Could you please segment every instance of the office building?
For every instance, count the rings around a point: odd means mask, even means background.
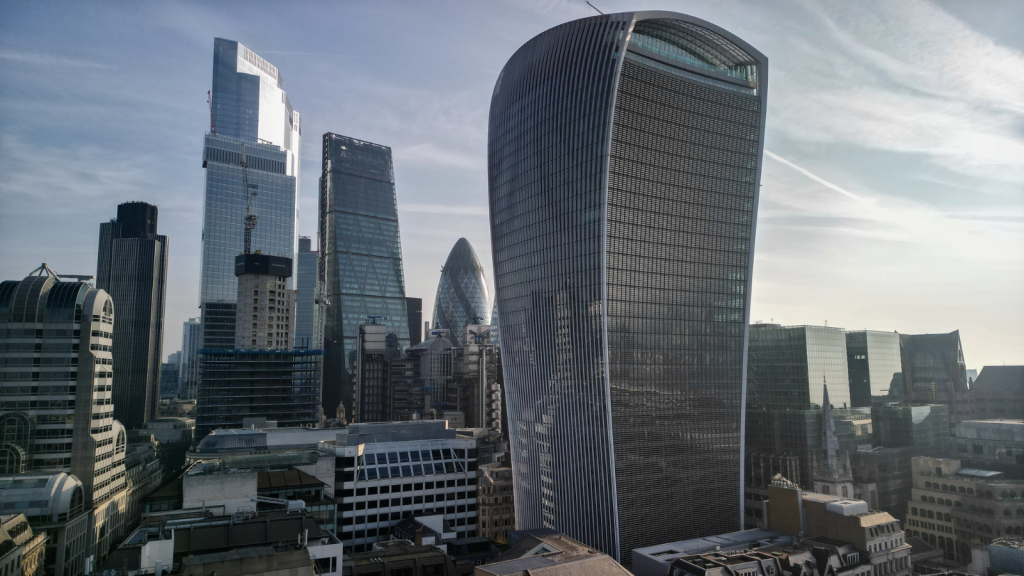
[[[503,404],[504,394],[501,375],[500,352],[491,339],[493,332],[493,326],[471,324],[464,327],[462,339],[463,343],[458,355],[459,360],[456,364],[455,401],[455,409],[465,414],[467,427],[489,429],[500,435],[505,432],[503,427],[504,409]]]
[[[490,316],[488,307],[489,299],[483,268],[473,248],[467,239],[461,237],[452,249],[442,269],[435,300],[432,324],[434,329],[448,329],[459,344],[463,344],[462,337],[465,326],[472,324],[490,324]]]
[[[74,476],[64,473],[51,474],[0,475],[0,515],[20,513],[28,519],[33,531],[47,536],[43,561],[43,573],[58,576],[77,576],[84,573],[86,557],[92,553],[90,538],[90,522],[92,518],[81,481]]]
[[[872,426],[875,445],[894,448],[905,447],[914,447],[917,456],[942,456],[950,451],[950,407],[938,404],[928,405],[881,406],[872,407]]]
[[[901,362],[907,402],[922,404],[950,404],[957,394],[965,393],[967,389],[966,368],[958,330],[947,334],[899,335],[900,341]]]
[[[322,442],[319,448],[335,456],[336,474],[334,492],[338,505],[336,533],[348,551],[363,552],[373,549],[373,543],[389,539],[390,528],[406,517],[440,515],[454,528],[457,538],[477,536],[477,440],[461,437],[443,421],[419,421],[364,424],[352,424],[338,431],[336,440]]]
[[[1024,419],[1024,366],[985,366],[974,381],[969,393],[957,398],[957,412],[963,415],[965,420],[1020,419]]]
[[[234,272],[236,256],[243,252],[243,221],[251,190],[244,186],[243,168],[250,185],[258,192],[257,207],[259,223],[252,235],[252,251],[295,260],[297,239],[299,157],[301,126],[299,114],[293,110],[283,86],[283,79],[277,68],[236,41],[217,38],[214,42],[213,72],[211,98],[211,127],[205,138],[203,165],[207,173],[203,224],[200,303],[203,328],[203,348],[234,349],[237,282]],[[294,270],[285,283],[291,289]],[[241,166],[244,153],[246,166]]]
[[[851,405],[845,331],[839,327],[799,326],[785,327],[774,324],[755,324],[750,327],[750,338],[747,381],[748,385],[747,404],[756,407],[805,410],[822,405],[824,385],[828,384],[832,406],[846,409]]]
[[[360,326],[374,319],[386,326],[403,350],[409,347],[409,327],[393,170],[390,148],[344,136],[328,133],[323,136],[323,169],[320,185],[319,251],[321,287],[328,304],[325,312],[323,408],[328,418],[349,419],[353,409],[355,373],[355,354]]]
[[[914,457],[912,461],[913,475],[912,497],[907,504],[907,532],[943,550],[947,559],[966,563],[972,560],[972,544],[988,545],[1001,536],[1021,536],[1024,511],[1020,498],[1024,496],[1024,482],[1008,480],[1001,472],[963,467],[958,459]]]
[[[128,202],[118,206],[117,218],[101,225],[97,266],[96,287],[107,292],[113,300],[119,320],[113,331],[119,346],[113,351],[114,365],[113,394],[115,418],[129,429],[139,429],[148,420],[156,416],[159,401],[168,250],[168,237],[157,234],[158,207],[142,202]]]
[[[958,423],[955,428],[955,436],[952,440],[953,446],[953,453],[966,467],[983,469],[1003,472],[1009,478],[1024,479],[1024,420],[972,420]]]
[[[794,542],[793,538],[783,534],[760,529],[751,529],[741,531],[655,545],[634,550],[631,571],[637,576],[667,576],[671,570],[671,566],[677,558],[712,552],[719,552],[729,555],[733,553],[741,553],[747,550],[770,547],[778,549],[791,547]]]
[[[201,380],[196,407],[196,438],[202,438],[216,428],[240,428],[246,418],[264,418],[275,422],[282,427],[307,426],[319,424],[319,388],[322,351],[301,349],[277,350],[255,349],[234,349],[230,350],[206,350],[201,356]]]
[[[70,472],[83,482],[87,505],[93,505],[104,501],[124,488],[125,429],[113,416],[112,392],[114,365],[111,350],[115,343],[114,303],[106,292],[83,282],[63,281],[44,264],[23,280],[0,282],[0,357],[5,368],[0,373],[0,447],[0,472],[7,474],[29,472],[49,473]]]
[[[496,82],[491,102],[488,152],[492,245],[516,494],[516,519],[523,528],[552,528],[628,564],[631,549],[658,542],[737,530],[742,524],[742,420],[751,265],[767,95],[767,59],[744,41],[714,25],[686,15],[664,12],[606,14],[562,24],[533,38],[511,57]]]
[[[7,576],[42,576],[45,545],[48,539],[45,533],[34,532],[24,514],[0,515],[0,574]]]
[[[422,341],[423,337],[422,302],[422,298],[406,297],[407,309],[407,314],[409,325],[410,340],[409,345],[413,346]]]
[[[846,332],[847,357],[849,373],[851,407],[871,407],[873,398],[881,399],[889,396],[891,392],[902,393],[902,370],[900,356],[899,334],[892,332],[869,331],[865,330]]]
[[[179,376],[180,389],[178,398],[185,399],[195,399],[199,380],[199,361],[198,354],[202,346],[202,326],[198,318],[191,318],[183,323],[181,368]]]
[[[1014,536],[999,538],[987,547],[992,571],[998,574],[1016,574],[1024,571],[1024,538]]]
[[[917,449],[913,447],[888,448],[880,446],[855,450],[850,453],[853,474],[856,481],[855,488],[857,498],[866,501],[871,508],[886,512],[904,522],[906,515],[905,502],[910,498],[913,485],[913,474],[911,464],[911,458],[917,455]]]
[[[233,514],[219,514],[201,508],[155,515],[145,524],[137,528],[100,566],[100,571],[127,570],[138,574],[154,573],[158,565],[166,568],[166,573],[199,576],[216,574],[225,575],[250,575],[341,576],[343,547],[331,532],[320,527],[309,513],[303,510],[247,510]]]
[[[807,549],[847,545],[851,548],[839,555],[845,560],[852,560],[851,564],[865,566],[866,572],[858,570],[851,573],[867,576],[910,576],[912,568],[910,560],[910,545],[905,541],[910,534],[901,529],[899,521],[888,513],[870,509],[865,501],[804,491],[782,479],[770,486],[768,504],[769,530],[792,536],[800,536],[802,540],[798,546]]]
[[[478,505],[479,521],[479,528],[478,533],[482,536],[499,543],[508,543],[508,533],[516,528],[512,471],[510,467],[494,464],[480,465]]]
[[[175,398],[179,392],[180,386],[179,377],[181,369],[181,351],[168,355],[167,362],[162,363],[160,379],[160,398]]]
[[[360,335],[357,347],[357,364],[356,369],[357,381],[352,418],[352,422],[382,422],[391,420],[392,408],[388,351],[386,340],[387,327],[380,324],[366,324],[359,327]]]
[[[312,249],[311,237],[300,236],[297,262],[295,324],[294,347],[299,348],[308,348],[319,349],[323,346],[317,339],[319,319],[319,307],[317,302],[319,298],[318,265],[318,252]]]
[[[419,544],[406,540],[377,541],[370,550],[359,552],[346,551],[344,563],[344,574],[353,576],[391,574],[407,572],[413,574],[430,574],[434,576],[457,576],[465,573],[456,568],[451,558],[441,549],[433,544]]]
[[[292,267],[291,259],[260,254],[241,254],[236,257],[237,294],[238,312],[236,322],[235,348],[242,349],[278,350],[293,348],[295,328],[295,291],[286,288],[287,282],[291,277]]]

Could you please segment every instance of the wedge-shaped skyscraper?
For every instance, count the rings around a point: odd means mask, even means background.
[[[715,25],[675,12],[642,12],[605,15],[569,22],[536,36],[513,55],[499,76],[491,101],[488,149],[491,229],[515,486],[517,527],[551,527],[629,563],[633,548],[740,529],[742,520],[743,406],[752,255],[766,106],[767,58],[743,41]]]
[[[320,284],[327,301],[324,329],[324,361],[323,406],[327,418],[342,416],[351,421],[353,413],[354,383],[359,326],[372,320],[386,326],[389,341],[403,350],[409,346],[409,329],[391,148],[344,136],[328,133],[323,135],[323,170],[320,182],[319,261]],[[337,413],[338,405],[344,405],[344,415]]]
[[[465,326],[473,324],[490,324],[489,299],[483,268],[473,248],[467,239],[461,237],[452,249],[442,270],[434,305],[433,328],[450,329],[453,338],[461,343]]]

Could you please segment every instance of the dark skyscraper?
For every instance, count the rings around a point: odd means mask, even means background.
[[[168,249],[168,237],[157,234],[158,207],[142,202],[128,202],[118,206],[117,218],[100,226],[100,235],[96,282],[97,288],[104,290],[112,297],[118,320],[114,327],[114,339],[119,343],[113,352],[114,367],[113,388],[114,417],[130,429],[140,429],[145,422],[156,416],[159,401]]]
[[[391,151],[388,147],[334,134],[326,133],[323,138],[323,169],[320,182],[319,269],[321,288],[327,301],[324,335],[323,409],[327,418],[335,418],[339,404],[344,406],[345,418],[349,420],[353,407],[354,381],[359,326],[373,319],[387,327],[387,336],[403,349],[409,347],[409,328]]]
[[[902,373],[900,353],[900,337],[896,332],[864,331],[846,332],[846,340],[849,374],[851,407],[872,407],[872,397],[886,397],[892,392],[902,395]]]
[[[414,346],[423,340],[422,304],[422,298],[406,297],[407,309],[407,313],[409,326],[410,346]]]
[[[311,239],[307,237],[300,237],[298,255],[296,288],[297,292],[295,318],[295,346],[316,349],[320,346],[316,338],[318,318],[316,300],[319,290],[317,279],[318,257],[317,251],[312,249]]]
[[[967,388],[967,379],[963,351],[958,330],[945,334],[899,335],[901,359],[906,398],[906,402],[923,404],[936,403],[949,404],[956,393],[964,393]]]
[[[467,239],[461,237],[452,249],[443,267],[434,304],[433,321],[433,328],[448,329],[456,342],[462,343],[463,331],[468,324],[490,324],[489,298],[483,269],[473,248]]]
[[[632,548],[737,530],[742,526],[742,436],[751,268],[766,105],[767,59],[739,38],[705,21],[668,11],[600,15],[560,25],[528,41],[506,64],[495,86],[491,102],[488,157],[492,243],[515,486],[517,527],[555,529],[629,563]]]

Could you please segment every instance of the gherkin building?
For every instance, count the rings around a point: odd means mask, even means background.
[[[470,324],[490,324],[490,314],[488,308],[489,298],[483,269],[473,248],[467,239],[461,237],[452,249],[442,270],[434,305],[433,328],[450,329],[452,338],[461,344],[464,328]]]

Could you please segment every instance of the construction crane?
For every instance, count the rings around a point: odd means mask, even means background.
[[[244,254],[251,254],[251,248],[252,232],[256,226],[257,221],[256,208],[256,203],[258,188],[257,184],[253,183],[249,183],[247,172],[247,160],[244,142],[241,146],[241,165],[243,169],[243,181],[247,197],[246,214],[244,220]],[[251,194],[248,192],[251,188]]]

